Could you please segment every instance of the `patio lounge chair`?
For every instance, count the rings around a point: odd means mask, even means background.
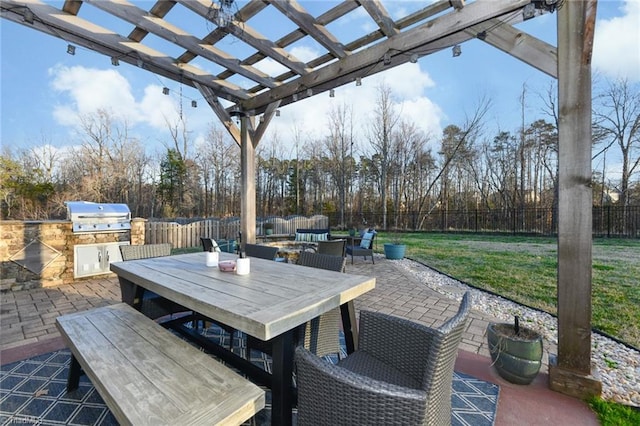
[[[447,425],[451,423],[451,389],[454,365],[460,340],[467,323],[470,307],[470,295],[468,291],[463,297],[457,314],[440,327],[432,328],[404,319],[383,314],[366,311],[360,312],[360,330],[358,350],[334,365],[314,355],[304,348],[298,347],[296,351],[298,398],[298,424],[302,426],[309,425],[353,424],[378,424]]]
[[[140,305],[140,311],[149,318],[156,319],[166,316],[184,312],[191,312],[188,308],[166,299],[150,291],[145,291],[142,300],[139,300],[137,294],[138,290],[137,286],[127,281],[120,280],[120,284],[122,301],[130,305],[136,306]],[[120,250],[123,261],[168,256],[171,254],[171,244],[166,243],[160,244],[136,245],[121,245]]]
[[[351,244],[346,246],[346,254],[351,256],[352,265],[354,262],[354,256],[364,256],[365,261],[367,256],[371,256],[372,262],[375,263],[373,255],[373,245],[376,234],[375,230],[369,230],[364,233],[361,237],[360,244],[355,244],[353,238],[350,239]]]
[[[322,356],[332,354],[339,354],[340,350],[339,335],[339,330],[341,318],[340,308],[335,308],[306,323],[298,337],[299,341],[314,354],[318,356]],[[346,259],[347,258],[304,251],[300,253],[298,264],[304,266],[308,266],[321,269],[343,272]],[[265,342],[247,335],[247,357],[249,357],[251,349],[259,350],[268,354],[272,354],[270,341]]]

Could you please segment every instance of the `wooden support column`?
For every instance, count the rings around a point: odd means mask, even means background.
[[[580,398],[601,394],[601,382],[592,374],[591,355],[591,319],[592,257],[592,223],[591,114],[591,59],[597,0],[564,1],[558,11],[558,80],[559,114],[559,196],[558,257],[558,350],[557,364],[549,367],[551,389]]]
[[[241,127],[241,141],[240,145],[241,153],[241,219],[242,244],[247,243],[255,243],[256,239],[256,190],[255,185],[256,177],[255,148],[249,135],[249,129],[251,124],[250,120],[255,118],[242,115],[240,119]]]

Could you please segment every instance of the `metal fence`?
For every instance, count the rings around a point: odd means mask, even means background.
[[[217,240],[226,240],[237,239],[240,231],[240,221],[238,217],[226,219],[197,219],[193,220],[179,219],[167,221],[148,221],[145,225],[145,244],[166,243],[171,243],[173,248],[185,248],[201,246],[200,238],[205,237]],[[327,216],[315,215],[310,217],[296,216],[284,217],[273,217],[258,220],[256,224],[256,235],[264,235],[263,223],[273,223],[273,233],[283,235],[295,235],[296,229],[300,228],[313,229],[323,229],[329,227],[329,220]]]
[[[434,210],[428,214],[404,213],[399,215],[387,214],[387,229],[441,232],[473,232],[477,233],[492,232],[520,234],[529,234],[549,236],[557,235],[557,211],[551,208],[527,208],[523,209],[501,209],[497,210],[483,209],[457,210]],[[640,206],[603,206],[593,208],[593,235],[599,237],[640,238]],[[354,222],[360,227],[366,226],[370,227],[383,228],[383,219],[381,214],[360,215]],[[330,223],[335,224],[339,223],[337,216],[329,218]]]

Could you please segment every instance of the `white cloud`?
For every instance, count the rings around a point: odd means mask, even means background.
[[[56,66],[49,70],[49,74],[53,77],[52,88],[59,92],[66,93],[70,98],[70,104],[61,103],[54,107],[54,116],[61,124],[70,125],[77,123],[77,114],[83,115],[92,113],[99,109],[111,110],[116,115],[122,117],[137,117],[137,112],[129,83],[124,77],[114,70],[106,70],[92,69],[79,66],[70,67]]]
[[[615,78],[622,77],[634,81],[640,80],[640,50],[638,45],[640,38],[640,0],[627,0],[622,7],[623,16],[606,19],[598,20],[596,25],[593,58],[593,66],[603,74]]]
[[[304,62],[310,61],[318,57],[320,53],[316,50],[312,48],[305,46],[298,46],[291,49],[291,54],[295,57]]]
[[[143,121],[155,128],[162,129],[167,129],[167,121],[174,124],[178,118],[178,113],[174,99],[170,91],[170,96],[164,95],[162,91],[162,87],[155,85],[150,85],[145,87],[144,91],[144,95],[138,106],[142,113]]]
[[[100,109],[108,110],[115,118],[125,119],[130,125],[141,124],[146,124],[159,129],[166,128],[165,116],[171,122],[175,122],[178,114],[175,100],[173,96],[162,95],[162,87],[155,85],[149,85],[144,90],[142,99],[138,102],[134,97],[131,86],[125,77],[115,70],[110,69],[106,70],[76,66],[71,67],[55,66],[48,71],[52,78],[51,85],[55,90],[67,96],[54,107],[53,116],[61,125],[72,126],[77,125],[79,115],[91,114]]]
[[[383,83],[390,87],[394,95],[403,99],[414,99],[423,96],[425,90],[429,88],[433,88],[435,84],[427,72],[421,70],[420,66],[417,64],[406,63],[406,64],[396,67],[384,72],[375,75],[368,79],[363,79],[363,83],[371,81],[373,85],[377,86]]]

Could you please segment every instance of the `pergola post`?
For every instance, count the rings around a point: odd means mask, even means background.
[[[558,351],[557,364],[549,366],[550,388],[569,395],[582,398],[601,394],[601,383],[592,375],[591,356],[592,232],[591,105],[591,58],[596,12],[596,0],[581,1],[566,1],[558,11],[558,87],[559,109],[559,166],[558,283]]]
[[[255,178],[256,174],[255,157],[255,148],[249,134],[250,120],[254,120],[254,117],[243,115],[240,118],[241,130],[241,141],[240,145],[241,153],[241,215],[240,222],[241,228],[243,249],[245,243],[255,243],[256,217],[256,197]]]

